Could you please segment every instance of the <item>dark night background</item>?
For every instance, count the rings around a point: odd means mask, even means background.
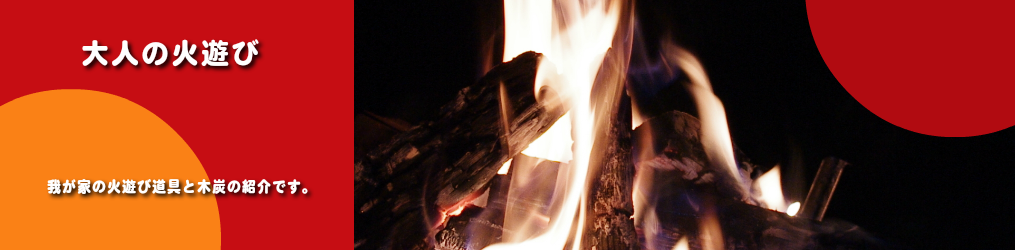
[[[862,106],[839,84],[824,63],[812,39],[804,1],[783,2],[638,1],[636,11],[648,39],[657,39],[667,34],[677,43],[695,53],[706,68],[717,96],[724,102],[734,142],[757,164],[765,166],[782,164],[784,188],[791,201],[803,200],[822,157],[836,156],[849,161],[826,213],[826,218],[837,218],[856,223],[877,236],[915,249],[946,248],[998,249],[1008,247],[1013,227],[1011,193],[1015,162],[1015,131],[1010,128],[987,135],[965,138],[944,138],[918,134],[895,126],[881,119]],[[490,40],[502,20],[500,1],[429,1],[411,2],[377,0],[355,2],[355,108],[358,115],[368,112],[414,124],[434,113],[460,89],[475,82],[484,70],[481,51],[500,41]],[[939,119],[952,119],[946,112]]]

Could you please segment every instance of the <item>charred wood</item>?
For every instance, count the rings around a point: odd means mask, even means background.
[[[851,223],[832,219],[821,222],[799,217],[792,217],[782,213],[743,203],[739,201],[718,198],[710,202],[719,223],[723,249],[898,249],[899,247],[876,237]],[[708,249],[707,242],[702,235],[703,227],[701,221],[707,218],[707,213],[700,211],[689,213],[675,213],[663,216],[668,219],[661,221],[662,225],[653,242],[646,242],[657,246],[649,249],[671,249],[682,237],[688,240],[690,249]]]
[[[674,111],[650,119],[635,130],[635,151],[640,191],[635,194],[646,197],[637,217],[639,234],[646,249],[672,249],[679,240],[686,237],[690,249],[782,249],[892,249],[896,247],[879,239],[848,222],[833,220],[823,222],[802,217],[792,217],[783,213],[755,206],[750,197],[739,196],[732,178],[722,178],[720,166],[714,166],[708,161],[698,139],[700,127],[697,119],[685,113]],[[744,161],[743,155],[738,155],[740,172],[751,173],[755,167]],[[719,228],[709,232],[709,221],[716,223]]]
[[[510,181],[510,175],[497,175],[492,179],[487,205],[483,207],[468,205],[459,216],[450,217],[445,225],[435,235],[434,249],[443,250],[455,250],[482,249],[492,244],[501,242],[503,232],[504,214],[507,201],[507,188]]]
[[[612,118],[604,140],[597,139],[597,145],[603,145],[600,151],[593,147],[594,154],[602,157],[594,157],[591,163],[590,172],[589,192],[584,234],[582,238],[583,249],[640,249],[637,235],[632,218],[634,211],[632,200],[632,190],[635,171],[632,157],[631,134],[631,113],[630,100],[625,94],[614,109],[618,111]]]
[[[355,133],[354,150],[354,158],[357,162],[366,155],[368,151],[376,148],[382,144],[388,142],[393,137],[408,130],[411,126],[406,122],[401,120],[379,116],[368,112],[357,113],[354,119],[354,129]]]
[[[592,98],[596,121],[594,128],[597,132],[589,164],[587,202],[585,206],[586,216],[578,219],[585,220],[581,239],[582,249],[618,250],[641,249],[634,225],[633,214],[632,192],[635,170],[632,155],[632,113],[631,100],[625,90],[633,42],[634,22],[633,1],[624,1],[621,6],[619,22],[612,43],[612,48],[608,50],[593,85]]]
[[[417,247],[422,240],[433,237],[434,227],[444,223],[447,213],[462,206],[486,188],[500,166],[547,130],[564,112],[552,91],[545,91],[538,102],[534,88],[535,73],[542,55],[527,51],[511,61],[495,67],[475,84],[460,91],[456,99],[442,107],[437,118],[396,136],[389,142],[372,151],[355,164],[354,176],[355,188],[355,248],[360,249],[410,249]]]
[[[823,218],[826,210],[844,168],[848,163],[845,161],[832,157],[823,159],[806,198],[798,214],[802,217],[810,218],[820,222]]]
[[[646,202],[652,203],[655,195],[666,195],[673,192],[703,192],[714,193],[719,196],[742,201],[748,204],[756,204],[751,197],[747,197],[737,190],[740,185],[750,186],[750,183],[742,184],[726,174],[722,166],[712,165],[700,141],[701,126],[697,118],[679,111],[671,111],[652,118],[646,121],[634,131],[634,155],[640,182],[645,186],[640,191],[648,197]],[[746,162],[744,156],[738,155],[738,167],[745,177],[754,170],[754,166]]]

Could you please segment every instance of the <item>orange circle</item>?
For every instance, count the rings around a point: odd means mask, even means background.
[[[220,228],[216,200],[212,194],[155,194],[149,189],[147,194],[109,194],[109,185],[103,193],[79,194],[76,186],[71,194],[48,194],[47,181],[57,179],[61,181],[87,179],[93,182],[100,180],[108,184],[111,180],[179,179],[182,187],[187,179],[194,183],[205,179],[211,182],[198,159],[181,137],[167,124],[146,109],[124,98],[101,92],[85,90],[51,90],[24,96],[0,106],[0,210],[0,249],[25,249],[92,248],[115,249],[135,248],[154,249],[220,249]]]

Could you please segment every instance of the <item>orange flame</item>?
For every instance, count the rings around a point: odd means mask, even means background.
[[[739,183],[744,184],[743,177],[735,161],[730,134],[727,123],[723,104],[713,92],[710,82],[700,61],[690,53],[671,44],[673,51],[678,51],[675,55],[677,64],[686,74],[690,79],[691,83],[689,90],[694,98],[699,112],[699,119],[701,123],[701,142],[711,162],[726,167],[730,175]],[[739,189],[743,197],[747,197],[747,188],[741,185]]]
[[[781,184],[781,173],[778,165],[772,169],[765,173],[755,180],[753,188],[760,193],[760,199],[758,199],[763,207],[781,212],[786,211],[787,205],[785,201]]]
[[[559,173],[567,178],[557,183],[562,188],[559,211],[551,215],[548,230],[534,237],[517,243],[508,241],[490,246],[485,249],[562,249],[570,240],[576,248],[580,246],[583,220],[578,220],[578,226],[572,225],[576,215],[584,216],[583,204],[590,154],[594,140],[593,126],[597,118],[593,116],[590,99],[592,85],[606,52],[610,48],[619,19],[620,1],[561,1],[539,0],[505,0],[505,60],[524,51],[532,50],[545,54],[537,75],[536,91],[547,85],[553,87],[570,106],[570,129],[552,128],[563,125],[559,122],[542,136],[561,139],[538,140],[527,149],[526,154],[540,154],[539,149],[571,148],[571,159]],[[570,134],[572,140],[565,140],[563,134]],[[544,157],[553,157],[544,150],[545,155],[537,155]],[[505,221],[521,219],[505,217]],[[557,144],[543,145],[544,141]],[[573,229],[578,231],[570,238]]]

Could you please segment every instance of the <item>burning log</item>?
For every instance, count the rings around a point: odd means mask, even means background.
[[[670,249],[682,237],[688,235],[698,235],[699,216],[716,211],[706,211],[705,207],[714,205],[708,199],[715,200],[716,197],[741,201],[749,201],[750,197],[746,197],[739,191],[740,183],[726,174],[724,167],[711,163],[701,141],[701,125],[697,118],[679,111],[671,111],[648,120],[634,130],[634,152],[637,169],[636,192],[636,207],[635,221],[646,249]],[[741,172],[753,172],[752,166],[747,164],[739,164]]]
[[[594,168],[590,168],[589,203],[586,207],[589,212],[585,219],[585,226],[582,244],[584,249],[640,249],[637,233],[634,227],[634,221],[630,218],[634,213],[634,208],[632,202],[632,188],[635,171],[632,157],[631,130],[631,112],[630,99],[625,94],[615,108],[616,114],[612,119],[601,150],[594,148],[592,152],[601,152],[601,159],[592,162],[592,166],[599,166]]]
[[[592,147],[593,157],[590,163],[588,203],[586,207],[585,227],[582,238],[582,249],[641,249],[631,216],[635,211],[630,197],[634,179],[634,164],[631,154],[631,99],[626,95],[625,86],[628,65],[630,61],[631,37],[634,29],[633,2],[627,1],[622,4],[616,33],[613,38],[613,49],[607,51],[593,89],[593,98],[598,119],[595,131],[605,131],[596,137],[596,144]]]
[[[497,175],[491,181],[486,207],[470,205],[463,209],[460,215],[449,218],[443,229],[437,232],[435,236],[435,248],[445,250],[481,249],[491,244],[501,241],[503,232],[504,216],[507,203],[508,188],[511,177],[510,173],[506,175]]]
[[[672,111],[655,117],[645,122],[634,131],[636,135],[634,141],[636,158],[635,163],[638,168],[640,178],[652,187],[645,186],[641,191],[647,195],[664,195],[677,191],[705,192],[755,205],[751,197],[744,196],[738,189],[743,184],[728,176],[722,166],[718,166],[710,161],[701,143],[700,136],[701,126],[698,119],[686,113],[676,111]],[[740,171],[746,173],[753,172],[754,167],[742,160],[737,165]],[[650,204],[654,197],[647,197]],[[743,155],[736,158],[744,159]],[[659,187],[666,187],[658,191]]]
[[[538,102],[534,87],[536,70],[542,55],[527,51],[512,60],[494,68],[476,84],[461,90],[455,100],[443,106],[437,119],[417,126],[393,139],[370,153],[355,165],[355,247],[359,249],[398,249],[427,248],[419,244],[427,237],[433,237],[432,229],[443,222],[449,213],[454,213],[486,187],[501,165],[546,131],[564,112],[554,93],[541,93]]]
[[[711,215],[718,221],[723,249],[894,249],[891,244],[878,239],[852,223],[836,220],[821,222],[799,217],[792,217],[782,213],[728,199],[712,200],[713,214],[701,213],[673,214],[663,223],[675,226],[665,226],[656,243],[664,245],[668,250],[682,238],[687,238],[691,249],[708,249],[707,239],[702,234],[706,227],[699,222]]]
[[[552,198],[554,194],[552,191],[558,179],[558,169],[562,163],[549,161],[520,154],[514,157],[506,175],[497,175],[491,182],[488,201],[485,207],[468,206],[460,215],[451,217],[445,226],[437,233],[435,249],[447,250],[482,249],[492,244],[504,241],[517,241],[527,238],[529,233],[545,230],[547,225],[539,223],[539,219],[531,217],[532,214],[544,214],[559,207],[554,208]],[[506,217],[516,218],[510,221],[505,221],[506,214],[512,214]]]
[[[855,225],[840,221],[823,222],[804,217],[793,217],[783,213],[755,206],[750,197],[741,196],[733,179],[722,175],[724,169],[710,162],[702,149],[699,138],[700,124],[696,117],[677,111],[673,111],[650,119],[635,130],[635,140],[640,191],[635,194],[642,196],[644,204],[637,221],[646,249],[670,249],[684,237],[692,248],[710,249],[720,245],[724,249],[888,249],[892,247],[860,229]],[[754,167],[745,161],[743,155],[738,155],[738,169],[746,173],[751,173]],[[844,162],[826,160],[822,167],[839,173]]]
[[[624,1],[620,6],[617,32],[613,35],[612,48],[607,51],[594,83],[592,92],[597,120],[594,131],[604,131],[596,137],[589,166],[587,203],[585,207],[586,217],[581,219],[585,220],[581,244],[583,249],[617,250],[641,249],[632,217],[634,210],[632,199],[633,182],[635,171],[632,153],[632,108],[631,99],[626,93],[625,89],[630,61],[634,28],[633,1]]]

